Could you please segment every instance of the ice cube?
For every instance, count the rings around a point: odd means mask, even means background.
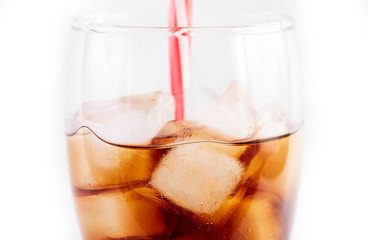
[[[242,90],[239,84],[235,81],[230,84],[230,85],[223,95],[220,97],[205,115],[201,121],[204,124],[220,132],[228,138],[232,140],[243,139],[250,137],[254,133],[256,120],[256,113],[251,103],[244,92]]]
[[[255,182],[257,183],[255,187],[261,190],[275,193],[286,201],[293,201],[297,189],[299,177],[300,169],[299,155],[300,153],[301,132],[299,131],[289,136],[262,143],[260,150],[258,154],[253,161],[260,158],[264,161],[259,171],[258,179]]]
[[[117,187],[117,185],[122,186],[134,185],[141,181],[148,181],[153,169],[153,164],[151,156],[152,151],[143,149],[132,149],[114,146],[104,142],[88,131],[84,129],[79,131],[76,135],[67,137],[71,175],[73,186],[82,189],[96,189]]]
[[[291,126],[291,121],[290,117],[280,102],[273,102],[273,103],[266,105],[260,112],[257,116],[257,121],[256,126],[257,130],[256,137],[259,138],[264,138],[273,137],[289,133]]]
[[[228,224],[229,228],[229,237],[226,239],[235,240],[279,240],[283,239],[284,233],[282,218],[279,208],[281,204],[280,200],[275,194],[259,192],[245,197],[239,205],[236,211],[231,218]]]
[[[261,157],[259,157],[260,144],[250,144],[249,146],[248,144],[244,152],[240,155],[239,159],[245,167],[245,171],[243,175],[243,179],[245,179],[249,181],[248,185],[252,184],[256,179],[259,174],[261,166],[262,166],[264,159]]]
[[[296,141],[290,141],[290,137],[282,136],[292,131],[291,118],[280,102],[274,102],[265,106],[260,112],[257,117],[257,132],[254,137],[260,139],[265,139],[273,137],[275,139],[261,143],[260,146],[260,150],[256,158],[262,158],[263,162],[257,182],[257,189],[269,192],[273,192],[284,198],[289,198],[285,195],[291,196],[295,189],[291,186],[297,183],[297,177],[294,175],[298,173],[296,165],[297,160],[296,157],[289,157],[291,156],[289,152],[295,147]]]
[[[211,215],[217,211],[230,194],[234,192],[240,181],[244,170],[242,165],[237,160],[217,151],[206,144],[189,144],[178,147],[169,152],[161,161],[153,173],[150,184],[165,197],[176,204],[195,213]]]
[[[172,233],[176,220],[176,216],[172,215],[156,205],[152,203],[133,191],[119,190],[114,190],[93,195],[81,196],[76,196],[76,205],[79,219],[84,239],[129,239],[135,237],[141,239],[163,237],[167,237]]]
[[[102,101],[88,102],[83,104],[79,115],[76,120],[80,126],[85,126],[90,128],[99,136],[105,140],[113,143],[128,144],[148,144],[158,131],[170,120],[174,119],[175,113],[175,105],[174,100],[171,94],[158,91],[157,92],[139,95],[130,96],[126,96],[110,101]]]
[[[262,176],[268,179],[274,179],[278,177],[283,171],[287,162],[289,151],[289,146],[290,144],[289,137],[285,137],[283,138],[274,140],[266,142],[261,145],[261,149],[259,154],[263,157],[263,164],[261,172]]]
[[[176,144],[156,156],[156,164],[148,186],[135,188],[137,192],[165,208],[175,212],[193,222],[212,225],[217,227],[225,223],[243,196],[246,190],[246,182],[250,176],[255,175],[261,163],[253,163],[254,151],[247,150],[250,146],[219,143],[212,142],[220,135],[211,129],[192,121],[171,121],[164,126],[152,141],[152,145]]]

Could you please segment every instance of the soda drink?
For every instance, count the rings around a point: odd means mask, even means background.
[[[218,126],[213,119],[197,120],[173,120],[174,111],[168,110],[173,108],[166,94],[161,92],[138,96],[124,97],[108,102],[96,102],[84,105],[83,115],[75,118],[77,129],[67,136],[70,169],[76,207],[83,237],[87,240],[126,239],[160,239],[195,240],[200,239],[259,240],[279,240],[288,239],[291,226],[299,173],[299,155],[301,135],[301,128],[292,124],[281,105],[276,103],[270,104],[256,113],[254,109],[238,108],[249,112],[242,117],[247,121],[235,125],[225,122]],[[228,105],[228,110],[239,104],[249,105],[243,96],[238,96],[237,88],[231,86],[216,103],[218,109],[229,103],[229,95],[237,101]],[[230,129],[243,126],[252,130],[242,134],[243,138],[238,139]],[[144,119],[138,132],[134,132],[130,123],[139,124],[136,115]],[[148,124],[155,126],[151,133],[143,127]],[[126,103],[130,105],[128,113],[123,113]],[[134,106],[140,114],[133,115]],[[215,110],[210,110],[208,116]],[[132,116],[132,121],[126,119]]]
[[[85,240],[132,239],[209,240],[285,240],[289,239],[299,175],[299,153],[302,128],[299,93],[293,48],[293,24],[287,17],[264,14],[237,15],[233,12],[217,14],[206,10],[193,19],[193,0],[170,0],[169,26],[161,24],[157,17],[135,20],[145,20],[138,28],[125,22],[130,18],[126,15],[94,15],[85,17],[76,22],[74,29],[79,45],[76,66],[83,66],[76,73],[76,81],[72,81],[74,95],[69,97],[71,107],[68,118],[67,137],[71,181],[81,232]]]

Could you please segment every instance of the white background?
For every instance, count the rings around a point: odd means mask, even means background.
[[[68,33],[71,19],[80,14],[113,6],[121,7],[136,0],[116,0],[0,0],[0,162],[0,239],[80,239],[69,186],[64,139],[62,96]],[[343,239],[368,239],[367,223],[368,215],[368,140],[368,2],[361,0],[245,0],[246,6],[253,9],[281,11],[293,15],[296,20],[302,63],[306,104],[306,116],[304,166],[299,202],[292,239],[308,240]]]

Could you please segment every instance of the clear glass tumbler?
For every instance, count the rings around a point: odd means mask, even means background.
[[[288,239],[291,228],[300,170],[300,146],[302,123],[301,99],[293,25],[289,17],[267,13],[236,13],[203,12],[194,16],[192,27],[167,28],[162,16],[147,15],[143,18],[112,13],[94,14],[79,18],[73,23],[72,38],[71,75],[68,80],[67,93],[66,130],[71,180],[80,227],[84,239],[102,240],[109,239],[183,239],[275,240]],[[177,40],[181,57],[180,63],[181,88],[177,89],[172,80],[173,59],[169,48],[172,37]]]

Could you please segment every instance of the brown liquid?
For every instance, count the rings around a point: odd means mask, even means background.
[[[103,141],[87,129],[83,128],[73,135],[67,137],[72,184],[75,190],[75,201],[83,237],[87,240],[122,239],[167,239],[190,240],[205,239],[254,240],[275,240],[288,239],[299,175],[299,150],[301,131],[266,140],[230,143],[220,142],[212,133],[201,128],[196,129],[192,123],[179,125],[175,123],[159,133],[158,137],[154,138],[152,144],[144,147],[113,145]]]

